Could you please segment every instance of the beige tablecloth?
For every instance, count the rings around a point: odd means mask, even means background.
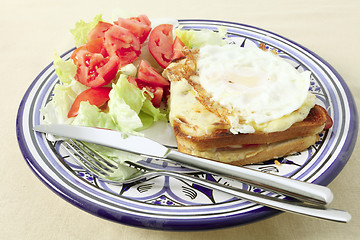
[[[342,76],[350,88],[358,106],[360,106],[359,49],[360,37],[359,18],[360,0],[320,0],[298,1],[275,0],[271,1],[243,1],[231,0],[213,1],[205,0],[197,1],[184,0],[173,4],[168,1],[93,1],[65,0],[59,1],[38,0],[2,1],[0,13],[1,38],[0,43],[1,64],[0,69],[2,109],[0,143],[1,148],[0,221],[0,239],[158,239],[278,239],[359,239],[360,233],[360,189],[359,140],[352,156],[343,170],[329,186],[336,195],[331,207],[348,210],[354,218],[347,224],[330,222],[288,213],[284,213],[272,218],[243,226],[199,232],[170,232],[142,229],[123,225],[98,218],[79,209],[65,201],[43,184],[28,167],[19,149],[15,132],[17,110],[23,95],[34,79],[52,60],[54,49],[61,53],[73,47],[73,41],[69,31],[78,19],[90,20],[95,15],[101,13],[109,17],[114,8],[122,8],[135,14],[144,13],[154,18],[160,17],[213,19],[240,22],[269,30],[291,39],[312,50],[331,64]]]

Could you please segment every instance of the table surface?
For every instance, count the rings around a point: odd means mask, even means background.
[[[48,1],[42,0],[2,1],[0,13],[0,22],[2,38],[0,42],[1,63],[0,67],[2,88],[1,93],[2,110],[0,144],[2,148],[2,178],[0,186],[0,239],[158,239],[198,239],[357,239],[360,234],[360,187],[359,140],[348,163],[336,179],[329,186],[336,197],[330,207],[348,210],[354,216],[350,223],[345,224],[330,222],[288,213],[284,213],[274,217],[251,224],[231,228],[196,232],[171,232],[142,229],[119,224],[98,218],[79,209],[65,201],[45,186],[32,172],[23,158],[17,143],[15,127],[17,110],[23,95],[33,80],[52,60],[54,49],[61,53],[73,47],[73,41],[69,31],[79,19],[91,20],[93,16],[101,13],[105,16],[111,16],[113,9],[118,8],[137,14],[144,13],[153,18],[168,17],[182,19],[193,18],[222,20],[239,22],[269,30],[293,40],[312,50],[331,64],[342,76],[351,90],[358,106],[360,106],[359,51],[360,36],[359,18],[360,0],[325,0],[295,1],[278,0],[268,1],[242,1],[234,0],[212,1],[206,0],[196,1],[183,0],[178,4],[173,5],[166,1],[148,1],[140,0],[133,4],[123,1],[97,1],[89,0],[85,2],[76,0]]]

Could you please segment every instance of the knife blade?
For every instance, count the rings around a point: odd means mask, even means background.
[[[169,159],[189,167],[241,181],[250,185],[289,196],[307,202],[319,205],[328,205],[333,199],[333,194],[329,188],[323,186],[297,180],[254,170],[248,168],[235,166],[206,159],[179,152],[174,149],[170,149],[159,143],[145,137],[133,135],[125,135],[121,132],[99,128],[88,127],[69,125],[54,124],[52,125],[38,125],[33,128],[35,131],[52,134],[58,136],[75,139],[105,146],[133,153]]]
[[[93,143],[129,152],[138,154],[149,155],[160,158],[165,156],[169,150],[167,147],[152,140],[141,136],[131,135],[126,135],[120,132],[101,128],[86,127],[69,125],[54,124],[52,125],[38,125],[33,128],[35,131],[52,134],[58,136],[70,138]]]

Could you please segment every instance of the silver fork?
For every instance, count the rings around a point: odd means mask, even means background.
[[[350,214],[342,210],[332,209],[320,204],[312,204],[293,199],[283,199],[262,194],[256,193],[211,181],[193,176],[187,173],[200,172],[196,170],[192,171],[192,170],[181,172],[169,171],[152,169],[131,161],[123,161],[125,165],[139,171],[127,180],[119,179],[115,179],[110,176],[118,169],[118,163],[110,159],[105,158],[99,155],[84,143],[76,140],[69,139],[63,141],[67,150],[81,166],[91,174],[92,174],[104,181],[114,184],[119,185],[126,183],[133,182],[153,176],[165,175],[192,182],[208,188],[215,189],[261,205],[267,206],[278,210],[295,213],[338,222],[349,222],[351,218]]]

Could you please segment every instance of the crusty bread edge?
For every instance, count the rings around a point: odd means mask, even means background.
[[[194,155],[205,158],[238,166],[240,166],[257,163],[281,157],[287,156],[293,153],[300,152],[308,148],[316,143],[319,139],[319,135],[317,133],[316,135],[306,136],[275,143],[258,145],[254,147],[251,147],[239,149],[222,151],[211,150],[205,151],[199,151],[190,147],[192,146],[187,144],[182,144],[181,139],[178,143],[178,147],[179,151],[189,154]]]

